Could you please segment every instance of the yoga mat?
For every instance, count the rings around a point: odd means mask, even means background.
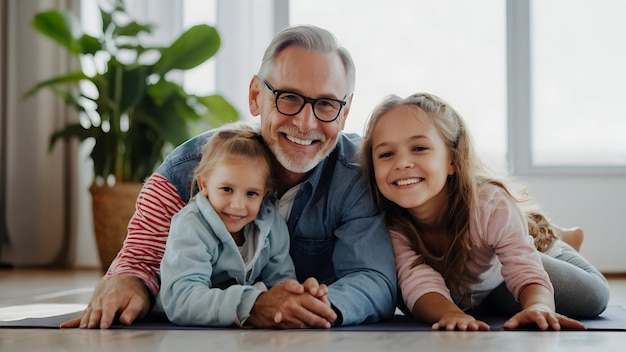
[[[430,324],[421,323],[403,315],[396,315],[391,321],[369,324],[333,328],[330,330],[343,331],[431,331]],[[626,331],[626,309],[622,306],[609,306],[601,316],[595,319],[585,319],[581,320],[589,330],[602,331]],[[208,330],[231,329],[227,327],[179,326],[171,323],[162,315],[153,314],[128,326],[116,323],[110,328],[115,329],[156,330]],[[58,328],[60,323],[79,316],[81,311],[59,315],[43,317],[29,318],[7,321],[0,321],[0,328]],[[483,317],[478,318],[488,323],[493,331],[501,330],[506,318],[500,317]],[[519,330],[536,330],[534,327],[518,329]]]

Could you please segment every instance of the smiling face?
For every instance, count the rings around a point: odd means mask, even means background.
[[[310,104],[306,104],[298,114],[291,116],[281,114],[276,107],[274,94],[257,75],[250,84],[250,110],[252,114],[261,116],[262,135],[268,146],[284,169],[295,174],[305,174],[313,168],[329,154],[336,145],[339,132],[344,126],[352,96],[346,97],[348,89],[344,67],[337,53],[328,53],[310,50],[295,45],[285,49],[275,58],[272,68],[264,79],[276,90],[285,90],[297,93],[310,98],[330,98],[347,101],[336,120],[331,122],[322,122],[316,118]]]
[[[383,196],[400,206],[407,209],[415,216],[421,218],[437,217],[447,201],[447,190],[446,183],[448,176],[454,174],[454,168],[452,164],[449,149],[432,121],[423,111],[417,108],[404,105],[392,109],[379,118],[374,127],[372,134],[372,160],[376,185]]]
[[[257,216],[266,191],[267,179],[269,175],[268,165],[261,158],[237,157],[227,157],[222,159],[216,167],[212,169],[209,175],[199,175],[198,185],[201,193],[206,196],[220,218],[230,233],[235,234],[242,230],[245,225],[253,221]]]

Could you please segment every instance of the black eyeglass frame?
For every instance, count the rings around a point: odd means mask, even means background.
[[[332,98],[313,98],[307,97],[301,94],[288,90],[277,90],[272,87],[267,80],[263,81],[266,86],[275,96],[275,105],[278,111],[282,114],[288,116],[293,116],[301,112],[304,107],[307,103],[311,104],[313,113],[316,118],[320,121],[325,122],[332,122],[336,120],[341,112],[343,108],[347,103],[346,101]],[[299,109],[294,113],[289,114],[282,112],[278,106],[278,102],[279,96],[284,93],[292,94],[298,96],[303,99],[303,103]],[[340,104],[337,114],[333,119],[327,120],[322,119],[318,116],[316,112],[315,105],[318,101],[325,101],[323,100],[336,102]]]

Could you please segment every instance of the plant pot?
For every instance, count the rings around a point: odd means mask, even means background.
[[[126,237],[129,221],[134,213],[137,197],[143,185],[142,183],[127,182],[129,183],[117,183],[113,186],[98,186],[94,184],[90,187],[90,191],[92,198],[92,206],[93,220],[96,243],[102,269],[105,273],[121,248]]]

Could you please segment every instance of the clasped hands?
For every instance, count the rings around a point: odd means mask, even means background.
[[[338,317],[327,298],[328,289],[325,284],[319,284],[316,279],[310,278],[301,284],[291,278],[273,287],[259,296],[245,325],[257,327],[274,327],[286,329],[303,328],[330,328]]]

